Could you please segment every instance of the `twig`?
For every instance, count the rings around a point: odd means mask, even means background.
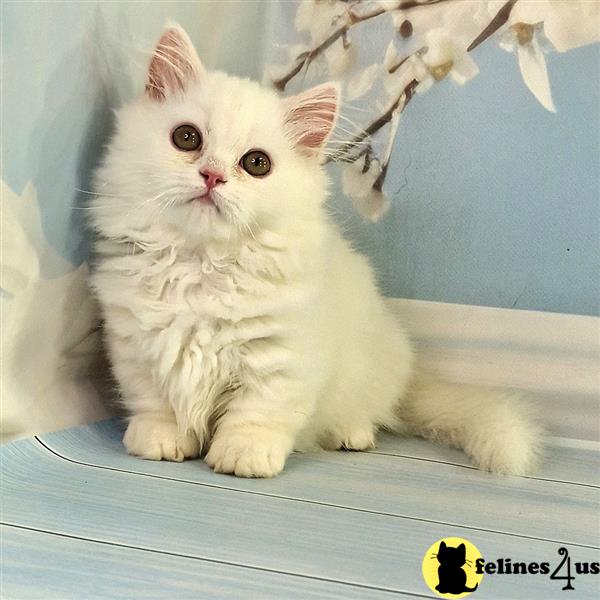
[[[349,29],[355,24],[359,22],[358,20],[353,23],[351,17],[348,16],[345,23],[337,29],[326,39],[312,50],[308,50],[301,53],[295,58],[295,63],[289,72],[281,78],[272,80],[272,83],[278,90],[283,91],[290,80],[301,71],[303,67],[311,62],[341,37],[345,37]],[[371,15],[362,19],[372,18]],[[378,16],[379,13],[373,16]]]
[[[345,48],[348,44],[348,30],[355,25],[389,12],[397,10],[406,10],[416,7],[436,4],[449,0],[399,0],[395,7],[386,9],[379,7],[369,13],[362,15],[355,13],[354,8],[360,4],[359,0],[346,13],[343,24],[336,29],[322,42],[311,50],[306,50],[298,55],[292,68],[285,76],[272,82],[278,89],[283,90],[289,81],[306,66],[341,37]],[[334,162],[354,163],[365,155],[364,173],[368,170],[372,158],[372,147],[370,143],[356,154],[351,152],[367,138],[371,137],[394,118],[402,113],[414,95],[415,89],[419,83],[416,79],[412,79],[387,109],[364,129],[334,152],[326,159],[325,163]],[[507,22],[514,6],[518,0],[508,0],[484,29],[467,48],[468,53],[485,41]],[[381,171],[372,186],[374,190],[381,192],[388,170],[391,153],[391,145],[387,157],[381,167]],[[387,71],[391,74],[396,72],[412,55],[401,59]],[[393,136],[393,131],[389,134]]]
[[[411,99],[418,82],[413,79],[394,102],[389,106],[387,110],[374,121],[365,129],[341,147],[327,159],[325,163],[338,161],[353,162],[359,158],[361,154],[351,157],[347,154],[359,143],[376,132],[391,120],[393,114],[404,98],[404,104],[399,112],[403,112],[406,106]],[[471,50],[487,39],[507,21],[511,11],[517,0],[508,0],[486,27],[471,44],[467,50]],[[428,2],[420,2],[416,0],[409,0],[399,3],[399,7],[412,7],[418,5],[434,4],[441,0],[432,0]],[[406,56],[388,70],[392,74],[403,65],[411,56]],[[382,185],[388,165],[385,164],[380,175],[374,185]],[[368,14],[382,14],[383,8]]]
[[[508,21],[511,11],[518,0],[508,0],[502,7],[488,25],[467,48],[467,52],[470,52],[491,36]]]
[[[393,149],[394,142],[400,121],[401,114],[410,98],[407,99],[401,109],[399,108],[392,114],[388,134],[388,142],[387,147],[383,156],[383,162],[381,170],[372,187],[377,191],[381,192],[388,168]]]
[[[338,161],[347,155],[350,150],[366,138],[372,135],[390,121],[396,109],[401,106],[400,112],[403,112],[407,105],[413,97],[415,88],[418,84],[417,80],[413,79],[407,85],[401,93],[382,115],[381,115],[366,128],[337,150],[334,154],[327,158],[326,163]]]
[[[356,25],[395,10],[406,10],[421,6],[427,6],[442,3],[450,0],[399,0],[397,7],[390,9],[386,9],[379,7],[371,12],[361,15],[355,13],[354,8],[358,3],[354,5],[347,11],[343,24],[338,27],[324,40],[314,48],[306,50],[297,55],[292,66],[286,75],[272,81],[274,87],[283,92],[287,84],[301,71],[303,67],[308,65],[317,57],[326,50],[341,37],[345,38],[349,30]]]
[[[392,74],[409,59],[411,55],[410,55],[403,58],[397,63],[393,65],[388,69],[388,73]]]

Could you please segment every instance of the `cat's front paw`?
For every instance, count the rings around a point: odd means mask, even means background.
[[[292,444],[288,437],[278,432],[259,427],[250,428],[233,428],[221,432],[217,431],[204,461],[216,472],[232,474],[241,477],[269,478],[278,475],[283,469],[287,456],[291,450]]]
[[[154,460],[166,460],[180,462],[187,458],[193,458],[198,457],[200,448],[197,437],[193,433],[181,434],[175,421],[168,416],[163,417],[154,415],[135,415],[131,419],[123,439],[124,444],[129,454],[135,455],[145,459]]]
[[[371,424],[363,425],[353,424],[355,425],[337,428],[335,431],[330,431],[320,438],[319,442],[322,447],[327,450],[343,450],[366,451],[371,450],[375,448],[375,429]]]

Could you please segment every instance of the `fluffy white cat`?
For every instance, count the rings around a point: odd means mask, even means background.
[[[93,286],[103,307],[107,345],[124,404],[131,415],[124,440],[128,452],[147,459],[179,461],[200,455],[215,471],[249,477],[273,477],[282,470],[289,452],[314,448],[366,450],[374,447],[378,429],[412,433],[462,447],[480,468],[507,473],[524,473],[531,468],[540,443],[540,432],[523,405],[510,396],[472,388],[451,386],[416,376],[414,354],[407,336],[386,308],[366,259],[351,249],[325,211],[328,180],[320,164],[324,145],[337,119],[338,88],[326,83],[286,100],[253,82],[205,70],[184,30],[173,24],[164,31],[149,66],[145,93],[119,112],[117,129],[97,176],[92,215],[98,237]]]

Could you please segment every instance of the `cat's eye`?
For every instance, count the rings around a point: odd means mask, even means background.
[[[252,150],[244,155],[241,160],[240,163],[244,170],[254,177],[261,177],[267,175],[271,169],[271,161],[267,154],[259,150]]]
[[[191,151],[196,150],[202,145],[202,137],[199,131],[193,126],[188,124],[184,124],[177,127],[172,134],[172,140],[174,145],[178,148],[184,151]]]

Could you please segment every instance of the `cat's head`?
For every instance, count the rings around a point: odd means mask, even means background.
[[[459,546],[455,547],[448,546],[444,541],[441,540],[437,556],[439,563],[448,566],[460,567],[466,563],[466,547],[463,542]]]
[[[254,82],[205,70],[185,31],[176,24],[166,28],[154,52],[148,69],[144,94],[118,113],[118,125],[103,166],[98,173],[96,191],[104,195],[97,201],[96,226],[111,237],[120,229],[138,230],[158,224],[184,232],[191,239],[228,239],[235,235],[254,234],[256,230],[274,228],[286,223],[299,223],[315,214],[325,195],[327,180],[320,165],[323,148],[337,119],[338,91],[334,84],[324,84],[293,97],[284,99]]]

